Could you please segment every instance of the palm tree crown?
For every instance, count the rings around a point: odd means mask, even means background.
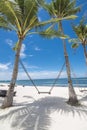
[[[87,43],[87,24],[85,23],[84,18],[83,18],[78,25],[74,26],[75,25],[72,26],[74,31],[76,34],[78,38],[79,42],[81,42],[81,43],[86,45]]]
[[[16,0],[12,1],[8,0],[1,0],[0,3],[0,27],[7,29],[14,30],[17,32],[18,36],[24,38],[27,33],[38,23],[38,19],[37,14],[38,8],[37,4],[35,0]]]
[[[49,13],[49,14],[55,18],[55,17],[59,18],[63,18],[77,13],[79,10],[80,12],[80,8],[78,7],[76,7],[76,3],[75,0],[72,1],[68,0],[52,0],[52,2],[48,4],[45,4],[44,7]]]
[[[87,47],[86,49],[87,45],[87,23],[86,25],[85,20],[83,17],[78,25],[74,25],[72,26],[74,31],[77,36],[77,38],[73,38],[69,40],[69,41],[73,43],[72,46],[72,48],[76,48],[81,44],[83,48],[84,52],[84,53],[86,64],[87,66]]]

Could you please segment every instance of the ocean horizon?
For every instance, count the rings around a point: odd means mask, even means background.
[[[32,82],[29,80],[17,80],[16,83],[17,85],[28,86],[33,86],[33,85],[34,82],[35,85],[38,86],[53,86],[53,84],[56,88],[57,86],[66,87],[68,85],[68,81],[67,78],[59,78],[61,79],[56,80],[58,79],[33,79],[33,82],[32,84]],[[76,87],[87,87],[87,77],[83,77],[85,78],[72,78],[73,86]],[[0,84],[9,84],[10,82],[10,80],[0,80]]]

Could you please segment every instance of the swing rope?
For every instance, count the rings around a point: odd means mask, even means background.
[[[65,64],[65,62],[64,62],[59,73],[56,78],[49,92],[51,93],[53,89],[54,88],[56,83],[58,80],[64,68]]]
[[[35,88],[39,94],[39,91],[37,87],[29,74],[26,69],[24,65],[20,59],[19,61],[26,74]]]
[[[72,67],[71,65],[71,70],[74,77],[76,79],[76,83],[79,90],[81,92],[87,91],[84,87],[84,89],[80,88],[77,78],[76,74],[72,68]]]
[[[77,78],[77,76],[75,72],[72,67],[71,65],[71,72],[74,77],[74,78],[76,81],[77,87],[79,91],[81,91],[80,88]]]
[[[61,74],[64,68],[65,64],[65,61],[63,64],[60,71],[57,76],[52,85],[51,89],[47,92],[40,92],[36,85],[27,71],[24,65],[20,59],[19,61],[26,74],[31,82],[37,91],[39,95],[40,94],[42,93],[44,94],[48,93],[46,94],[51,94],[52,91],[55,86],[55,85]]]

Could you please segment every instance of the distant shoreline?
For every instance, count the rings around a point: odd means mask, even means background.
[[[57,78],[43,78],[39,79],[41,78],[37,79],[35,79],[31,78],[34,80],[47,80],[49,79],[52,80]],[[75,77],[77,78],[73,77],[71,78],[74,79],[85,79],[86,78],[87,80],[87,77]],[[30,80],[28,79],[18,79],[17,81]],[[11,80],[0,80],[0,83],[2,81],[6,81],[7,82]],[[58,78],[61,79],[68,79],[66,78]]]
[[[35,85],[38,86],[50,86],[54,85],[56,87],[60,87],[58,86],[64,87],[68,86],[68,83],[67,78],[58,78],[60,79],[55,80],[57,79],[32,79]],[[75,87],[79,86],[77,87],[87,87],[87,77],[82,78],[84,77],[80,78],[82,77],[78,78],[72,78],[73,86]],[[27,86],[33,86],[32,82],[30,80],[26,79],[27,80],[17,80],[16,84],[18,85]],[[0,84],[9,84],[10,82],[10,80],[2,80],[1,82],[0,80]]]

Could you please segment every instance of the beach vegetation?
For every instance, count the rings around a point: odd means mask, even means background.
[[[84,53],[86,64],[87,66],[87,23],[84,17],[80,20],[79,24],[75,25],[72,25],[74,31],[77,37],[78,38],[73,38],[68,41],[72,43],[72,48],[75,49],[78,47],[80,46],[78,45],[82,45],[82,46]]]

